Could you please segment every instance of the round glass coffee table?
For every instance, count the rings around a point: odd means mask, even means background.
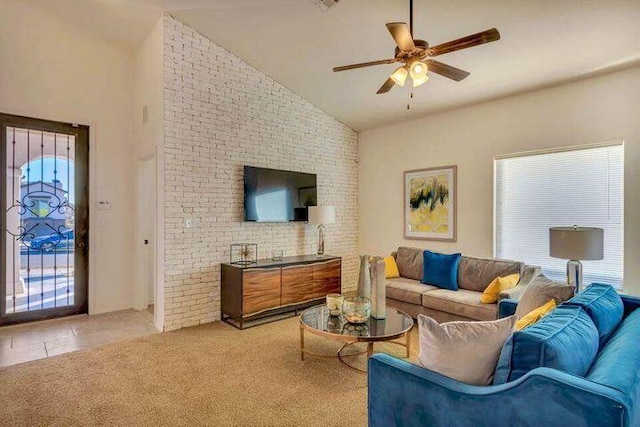
[[[344,364],[350,368],[360,372],[367,372],[346,362],[344,358],[366,354],[368,358],[372,355],[374,342],[390,342],[405,347],[407,357],[409,357],[410,345],[410,332],[414,324],[413,319],[405,313],[397,309],[390,307],[386,307],[386,318],[379,320],[371,317],[368,321],[362,324],[353,324],[348,322],[341,316],[330,316],[326,305],[319,305],[304,310],[300,316],[300,359],[304,361],[305,353],[321,357],[336,357]],[[337,341],[345,343],[335,355],[322,354],[305,349],[304,342],[305,331]],[[345,354],[344,350],[357,343],[367,343],[367,349],[360,352]],[[405,341],[393,341],[403,338]]]

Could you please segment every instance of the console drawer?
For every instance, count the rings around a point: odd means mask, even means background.
[[[288,266],[282,268],[282,305],[287,305],[310,300],[314,298],[313,288],[314,286],[314,269],[313,265],[300,265],[298,266]]]
[[[280,268],[258,268],[254,269],[246,269],[243,273],[242,311],[244,317],[269,309],[280,306],[280,294],[281,272]]]

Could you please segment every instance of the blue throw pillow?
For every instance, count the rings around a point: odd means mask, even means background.
[[[600,346],[603,347],[617,328],[622,320],[624,312],[624,305],[621,298],[613,287],[609,285],[597,283],[593,283],[582,292],[566,302],[565,304],[580,306],[591,318],[598,330],[599,334]]]
[[[523,330],[514,332],[503,346],[496,369],[494,379],[494,384],[502,384],[518,379],[537,367],[546,367],[555,369],[578,376],[585,376],[595,359],[599,349],[599,340],[597,328],[587,313],[579,307],[562,304],[541,320]]]
[[[425,250],[423,253],[423,276],[422,283],[436,286],[440,288],[457,291],[458,289],[458,268],[460,261],[461,253],[451,254],[441,254]]]

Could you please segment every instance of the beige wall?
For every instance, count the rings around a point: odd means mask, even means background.
[[[164,120],[163,99],[163,18],[161,17],[135,53],[134,62],[134,135],[137,148],[137,159],[144,159],[155,155],[156,148],[162,146],[162,140]],[[147,109],[147,122],[143,124],[143,115],[142,110],[145,105]]]
[[[640,294],[640,188],[640,68],[634,68],[551,88],[397,124],[361,132],[359,136],[359,249],[361,253],[388,254],[400,245],[411,245],[446,252],[459,251],[476,256],[493,256],[493,156],[503,154],[613,140],[625,140],[625,292]],[[404,170],[449,165],[458,164],[458,239],[456,243],[403,240],[402,175]],[[429,91],[428,85],[422,90]]]
[[[136,180],[135,269],[135,308],[146,308],[147,304],[153,303],[155,308],[155,325],[162,330],[164,320],[161,278],[162,273],[162,259],[158,259],[157,255],[162,253],[163,242],[161,238],[163,232],[156,227],[163,222],[157,219],[163,213],[158,194],[158,183],[162,181],[161,174],[164,128],[163,70],[164,18],[160,15],[155,25],[135,53],[134,62],[134,92],[133,125],[135,145]],[[143,117],[143,111],[146,107],[146,123]],[[149,240],[148,246],[143,244],[143,240]]]
[[[188,27],[170,17],[165,17],[165,131],[164,227],[165,235],[165,329],[170,330],[220,319],[220,263],[229,261],[229,244],[245,242],[257,243],[260,258],[270,257],[273,249],[282,249],[286,255],[315,254],[316,231],[314,226],[302,223],[243,223],[243,164],[318,174],[318,203],[336,206],[337,223],[326,226],[326,253],[343,257],[343,290],[356,287],[357,244],[357,134],[308,102]],[[184,223],[186,218],[195,220],[195,228],[186,229]]]
[[[134,164],[131,121],[132,113],[132,57],[129,53],[86,32],[50,13],[24,2],[15,0],[3,0],[0,15],[0,112],[89,125],[91,129],[91,235],[89,305],[92,313],[130,308],[133,263],[131,210],[134,201],[132,184]],[[111,211],[99,211],[94,208],[98,199],[111,202]]]

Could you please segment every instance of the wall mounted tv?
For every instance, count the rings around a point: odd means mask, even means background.
[[[245,166],[244,171],[244,221],[275,222],[308,221],[308,206],[317,206],[317,176],[313,174],[246,166]]]

